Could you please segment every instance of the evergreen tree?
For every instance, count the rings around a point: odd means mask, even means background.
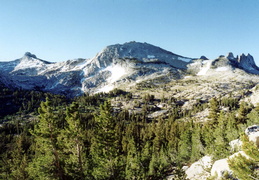
[[[153,130],[155,137],[153,141],[153,146],[154,150],[152,150],[156,153],[158,153],[163,145],[165,145],[165,124],[163,119],[159,119],[157,123],[152,125],[154,129]]]
[[[228,149],[229,145],[227,140],[226,137],[226,125],[225,116],[223,112],[221,111],[218,119],[218,123],[215,128],[213,135],[215,139],[215,147],[213,153],[215,159],[217,159],[224,158],[228,153]]]
[[[243,143],[242,144],[242,149],[248,157],[248,158],[240,154],[228,160],[228,161],[230,168],[237,177],[242,180],[254,180],[259,178],[259,175],[256,169],[258,168],[259,156],[259,152],[258,148],[255,144],[254,142],[249,141],[248,136],[244,135],[242,135],[241,139]]]
[[[132,137],[129,141],[127,150],[128,148],[126,163],[126,167],[125,171],[126,179],[133,180],[137,179],[141,179],[142,173],[143,175],[143,170],[142,170],[140,158],[139,153],[137,150],[136,145]]]
[[[240,106],[238,110],[238,123],[240,123],[245,124],[247,119],[246,114],[247,116],[248,111],[247,104],[245,102],[241,102]]]
[[[191,142],[192,140],[191,155],[191,161],[193,162],[201,158],[204,154],[204,146],[202,140],[201,133],[201,129],[199,125],[199,124],[195,126],[193,131],[192,133],[192,137]]]
[[[259,164],[259,150],[255,143],[251,141],[249,141],[249,139],[247,135],[243,135],[241,138],[242,144],[242,149],[245,153],[246,154],[256,162],[258,162]]]
[[[166,152],[166,149],[163,147],[162,147],[159,152],[152,152],[152,157],[149,166],[149,175],[154,179],[161,179],[165,178],[166,174],[166,172],[169,168],[172,162],[171,161],[169,157]]]
[[[239,130],[237,122],[235,115],[235,111],[234,113],[229,113],[225,116],[226,118],[227,123],[226,126],[226,138],[228,142],[232,142],[231,141],[238,138],[239,136]]]
[[[213,126],[212,126],[208,123],[207,123],[203,126],[202,131],[202,136],[204,140],[205,144],[205,153],[211,155],[212,155],[215,149],[215,137],[213,136],[214,130]]]
[[[70,107],[67,108],[66,113],[66,117],[67,127],[61,131],[61,133],[58,138],[60,147],[62,147],[63,153],[65,154],[64,161],[65,165],[64,166],[65,171],[67,176],[72,178],[76,180],[77,179],[82,180],[80,179],[85,179],[90,178],[89,175],[88,165],[86,152],[86,148],[84,143],[86,134],[86,132],[84,131],[80,122],[79,111],[79,107],[77,103],[73,103]]]
[[[58,145],[57,138],[60,131],[59,127],[60,121],[59,117],[55,114],[55,110],[52,104],[52,101],[47,97],[46,102],[42,102],[39,109],[39,121],[31,132],[34,137],[35,142],[34,147],[35,154],[33,159],[28,168],[29,175],[31,179],[65,179],[62,159],[62,155],[60,151],[60,147]]]
[[[175,160],[177,157],[178,151],[178,147],[180,139],[180,135],[181,133],[179,129],[179,123],[177,122],[173,122],[173,123],[169,125],[168,123],[167,127],[168,125],[170,128],[169,134],[167,135],[168,147],[169,154],[171,155],[171,159]]]
[[[184,129],[181,133],[180,138],[178,149],[179,154],[177,155],[180,157],[178,157],[181,162],[187,162],[189,161],[191,156],[192,140],[192,128],[191,123],[187,123],[186,127]]]
[[[244,156],[243,156],[240,154],[239,153],[236,157],[229,159],[228,158],[228,163],[231,170],[233,171],[234,175],[238,177],[238,179],[243,180],[255,180],[252,168],[251,167],[255,166],[253,160],[249,159]]]
[[[28,174],[26,169],[28,165],[28,157],[23,147],[23,143],[25,136],[25,134],[20,134],[22,135],[18,135],[15,139],[15,143],[12,152],[11,150],[10,161],[9,159],[10,164],[10,168],[11,172],[10,175],[11,179],[15,179],[24,180],[28,179]]]
[[[215,97],[213,98],[209,101],[210,106],[208,107],[210,107],[209,116],[207,116],[211,119],[211,123],[209,124],[216,124],[217,122],[218,115],[219,111],[219,103],[218,101]]]
[[[247,125],[250,126],[255,124],[259,124],[259,117],[258,119],[259,115],[259,106],[258,106],[250,112],[247,116],[248,120],[247,121]]]
[[[118,138],[115,132],[116,127],[116,123],[112,113],[112,108],[109,102],[105,102],[104,104],[100,106],[100,115],[96,116],[95,119],[97,125],[94,137],[93,138],[90,151],[93,161],[93,175],[95,179],[122,179],[123,159],[119,153],[120,149],[119,145]]]
[[[149,170],[149,166],[152,156],[152,147],[150,142],[148,141],[146,141],[143,148],[142,147],[141,153],[141,157],[140,155],[141,161],[141,167],[143,172],[142,177],[142,179],[147,179]]]

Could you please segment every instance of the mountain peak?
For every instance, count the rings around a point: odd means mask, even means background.
[[[127,42],[123,44],[118,44],[107,46],[102,52],[98,54],[96,58],[98,59],[98,67],[101,67],[110,64],[113,60],[118,59],[134,59],[138,61],[138,62],[147,63],[155,62],[160,63],[165,63],[177,68],[184,69],[186,69],[186,65],[193,59],[189,58],[178,55],[166,50],[156,46],[146,43],[131,41],[132,42]]]
[[[36,55],[33,54],[29,52],[27,52],[24,54],[24,58],[25,57],[37,58]]]
[[[143,43],[141,42],[131,41],[123,44],[117,44],[108,46],[103,50],[106,51],[115,51],[118,57],[121,58],[126,58],[124,57],[141,59],[143,58],[152,59],[157,58],[155,57],[161,54],[162,53],[164,54],[177,55],[169,51],[163,49],[159,47],[145,42]]]
[[[207,60],[209,59],[205,56],[203,55],[198,59]]]
[[[226,56],[227,59],[231,60],[235,60],[235,58],[232,52],[229,52]]]

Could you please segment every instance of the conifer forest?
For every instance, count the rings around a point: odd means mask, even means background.
[[[243,131],[247,126],[259,123],[259,109],[248,103],[239,103],[239,99],[234,97],[213,98],[207,102],[200,102],[192,110],[182,110],[180,104],[171,109],[168,116],[149,119],[147,113],[151,107],[152,101],[173,101],[169,99],[158,99],[154,96],[146,95],[142,100],[142,109],[140,113],[135,114],[126,109],[118,110],[110,102],[115,98],[125,101],[133,98],[131,93],[116,89],[108,93],[102,93],[91,95],[87,94],[71,99],[64,96],[37,91],[11,90],[7,88],[2,88],[0,94],[1,107],[0,148],[0,179],[39,180],[88,180],[120,180],[124,179],[133,180],[147,179],[153,180],[166,179],[167,175],[174,174],[174,179],[183,179],[187,178],[181,167],[191,164],[205,155],[211,155],[214,160],[226,157],[232,153],[230,149],[229,142],[240,137],[244,139],[242,149],[254,158],[248,160],[241,157],[236,157],[230,165],[235,175],[243,179],[255,179],[256,175],[256,168],[259,158],[258,149],[248,141]],[[209,108],[209,121],[201,122],[191,115],[199,111]],[[221,107],[229,109],[229,111],[223,111]],[[231,179],[226,174],[225,179]]]

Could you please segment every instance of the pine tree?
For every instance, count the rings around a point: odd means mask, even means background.
[[[141,151],[141,157],[140,155],[141,161],[141,167],[143,172],[141,180],[142,179],[148,179],[147,176],[148,178],[149,167],[152,156],[152,147],[150,141],[146,141],[144,144],[144,146]]]
[[[76,180],[77,179],[84,179],[89,178],[88,164],[86,156],[86,150],[84,142],[85,140],[86,132],[84,131],[80,122],[79,111],[79,107],[77,103],[73,103],[70,107],[67,108],[66,113],[66,120],[67,124],[68,124],[66,128],[62,130],[58,138],[60,147],[62,147],[63,153],[65,154],[64,161],[65,163],[64,168],[67,176],[72,178]]]
[[[181,133],[180,138],[178,149],[179,157],[178,157],[181,162],[185,162],[189,161],[191,156],[192,140],[192,130],[191,123],[188,123],[185,127]]]
[[[225,158],[223,157],[227,156],[228,150],[229,145],[227,140],[226,137],[226,125],[225,116],[223,112],[221,111],[218,119],[218,123],[215,128],[213,135],[215,139],[215,147],[213,152],[214,158],[218,159],[221,158]]]
[[[202,142],[201,132],[201,128],[200,128],[199,124],[195,126],[194,129],[192,133],[192,137],[191,142],[192,140],[191,155],[191,161],[193,162],[201,158],[204,154],[204,146]]]
[[[136,145],[132,137],[129,141],[127,150],[128,148],[126,163],[126,170],[125,168],[126,179],[132,180],[137,179],[141,179],[141,175],[143,174],[141,164],[139,153],[137,150]]]
[[[159,152],[152,152],[152,157],[149,166],[149,175],[154,179],[160,179],[164,178],[165,175],[167,170],[168,170],[172,162],[171,161],[169,157],[166,152],[166,149],[163,147],[162,147]]]
[[[90,151],[93,161],[93,175],[95,179],[121,179],[123,166],[123,159],[120,155],[119,150],[121,149],[119,146],[118,138],[115,132],[116,126],[115,119],[112,114],[112,108],[109,102],[105,102],[104,104],[100,106],[100,115],[95,117],[95,120],[97,124],[97,127],[95,132],[95,136],[93,137]]]
[[[240,105],[239,109],[238,110],[238,122],[243,124],[247,122],[246,121],[247,117],[246,119],[247,111],[246,106],[244,102],[243,101]]]
[[[245,153],[246,154],[256,162],[259,162],[259,150],[255,143],[251,141],[250,142],[248,136],[244,135],[242,136],[241,137],[242,145],[242,149]]]
[[[209,116],[207,116],[211,119],[211,123],[209,124],[216,124],[217,122],[218,115],[219,111],[219,103],[216,98],[212,98],[209,103],[210,103],[210,107]]]
[[[250,125],[259,124],[259,117],[258,119],[259,115],[259,106],[258,106],[250,112],[247,116],[248,120],[247,121],[247,125],[252,126]]]
[[[65,179],[62,159],[62,155],[59,148],[57,140],[60,131],[59,127],[60,121],[59,117],[55,114],[55,110],[52,104],[52,101],[47,97],[46,102],[42,102],[39,109],[39,121],[31,132],[34,138],[35,142],[34,147],[35,155],[32,161],[29,165],[28,169],[29,175],[31,179]]]
[[[168,145],[168,149],[170,156],[171,154],[171,159],[174,159],[174,161],[177,157],[178,151],[178,147],[180,139],[180,133],[181,133],[179,129],[179,123],[177,122],[173,122],[170,126],[169,134],[167,135]]]
[[[242,145],[242,149],[248,157],[248,158],[240,154],[228,160],[229,166],[230,168],[237,177],[242,180],[254,180],[259,178],[259,174],[256,171],[257,167],[258,169],[259,155],[259,150],[257,146],[256,146],[254,142],[249,141],[248,136],[244,135],[242,135],[241,139],[243,143]]]
[[[240,154],[237,155],[237,156],[230,159],[228,159],[228,163],[231,170],[233,171],[234,175],[238,177],[238,179],[243,180],[255,180],[252,168],[255,164],[254,164],[253,160],[249,159],[244,156],[243,156]]]
[[[153,141],[154,152],[157,153],[158,153],[163,145],[165,145],[165,126],[164,121],[163,119],[159,119],[158,122],[159,123],[153,124],[153,129],[154,127],[153,131],[155,135],[155,137]]]
[[[205,144],[205,153],[211,155],[212,155],[215,149],[215,137],[213,136],[214,130],[213,126],[212,126],[208,123],[207,123],[203,126],[202,131],[202,136],[204,140]]]
[[[25,134],[20,134],[22,135],[18,135],[15,139],[15,143],[12,152],[11,150],[10,161],[9,159],[10,164],[10,168],[11,172],[10,175],[12,179],[15,179],[24,180],[28,179],[28,174],[26,169],[28,165],[28,157],[24,149],[23,148],[23,143]]]
[[[226,122],[227,120],[226,129],[226,138],[229,143],[231,141],[238,138],[239,136],[239,130],[237,125],[237,121],[235,115],[235,113],[228,113],[226,116]]]

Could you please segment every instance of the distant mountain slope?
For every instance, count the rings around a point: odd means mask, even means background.
[[[116,87],[127,87],[135,84],[139,82],[151,80],[160,84],[184,77],[188,72],[197,75],[206,75],[218,73],[222,75],[223,72],[230,72],[237,73],[232,70],[238,69],[250,73],[259,74],[259,68],[255,65],[253,57],[249,54],[246,57],[243,53],[240,57],[235,58],[232,53],[225,56],[221,56],[214,60],[209,60],[204,56],[199,59],[189,58],[179,55],[173,53],[156,46],[146,43],[133,42],[111,45],[105,48],[93,58],[89,59],[75,59],[57,63],[53,63],[39,59],[34,55],[28,52],[21,58],[10,62],[0,62],[0,81],[8,87],[20,88],[29,90],[38,89],[54,93],[73,97],[87,92],[92,93],[104,91],[108,91]]]
[[[54,93],[63,94],[70,96],[74,96],[79,95],[85,92],[90,92],[107,91],[115,87],[115,85],[131,81],[131,82],[145,80],[167,75],[167,78],[172,78],[171,74],[178,77],[178,69],[186,69],[188,62],[192,59],[177,55],[155,46],[146,43],[131,42],[120,45],[118,44],[109,46],[99,53],[92,59],[81,59],[69,60],[64,62],[52,63],[40,59],[28,52],[21,58],[10,62],[0,62],[1,80],[6,86],[25,89],[40,89],[44,91],[49,91]]]

